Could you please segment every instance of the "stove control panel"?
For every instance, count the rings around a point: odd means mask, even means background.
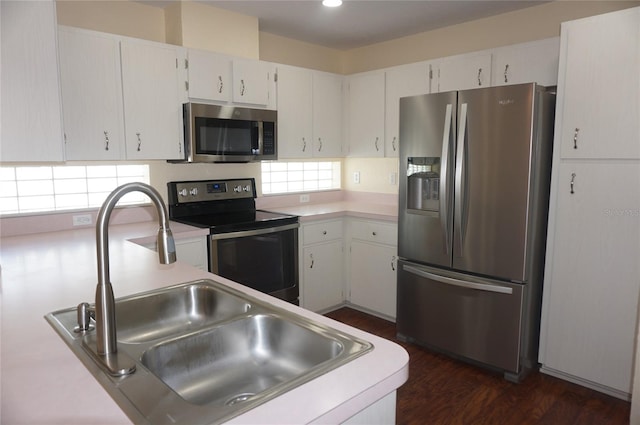
[[[173,204],[221,200],[251,198],[252,199],[256,197],[255,184],[255,179],[249,179],[208,180],[196,181],[168,182],[169,202]]]

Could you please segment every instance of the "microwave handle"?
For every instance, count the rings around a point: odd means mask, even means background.
[[[257,125],[257,142],[255,145],[256,150],[252,153],[255,155],[258,154],[263,151],[263,142],[264,144],[263,135],[263,122],[258,120]]]

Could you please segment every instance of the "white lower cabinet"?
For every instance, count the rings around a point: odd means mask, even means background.
[[[319,312],[326,311],[343,303],[344,299],[344,279],[343,267],[344,263],[343,240],[343,221],[339,219],[312,223],[302,225],[302,242],[300,266],[302,307],[312,311]]]
[[[350,303],[387,318],[396,319],[396,296],[397,238],[397,224],[366,220],[352,220],[350,224],[350,256],[349,267]]]
[[[640,292],[640,165],[636,162],[603,162],[562,162],[558,169],[558,192],[556,204],[552,209],[547,257],[540,358],[544,371],[625,399],[631,391],[635,345],[638,299]]]

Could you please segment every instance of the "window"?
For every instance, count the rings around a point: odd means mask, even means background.
[[[10,214],[64,210],[100,207],[105,199],[111,191],[122,184],[135,181],[149,183],[149,165],[97,165],[95,166],[40,166],[18,167],[0,167],[0,214]],[[149,202],[148,196],[138,192],[133,192],[124,196],[117,205],[145,204]]]
[[[261,163],[262,179],[262,194],[271,194],[327,190],[336,189],[340,189],[340,177],[341,163],[337,161],[311,162],[275,162],[265,161]]]

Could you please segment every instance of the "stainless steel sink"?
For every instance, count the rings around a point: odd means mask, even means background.
[[[119,342],[132,343],[141,343],[184,333],[190,331],[199,329],[249,311],[251,306],[248,302],[237,296],[217,289],[207,284],[193,283],[155,292],[150,294],[144,294],[120,300],[116,305],[116,325]]]
[[[95,344],[95,331],[74,332],[77,322],[77,310],[72,308],[51,313],[45,317],[72,350],[115,400],[134,423],[165,423],[206,424],[223,422],[336,368],[373,349],[369,343],[244,294],[211,280],[199,280],[116,300],[116,312],[118,355],[128,357],[136,363],[136,372],[120,377],[111,376],[89,347]]]
[[[277,316],[267,315],[258,315],[237,320],[204,332],[186,336],[152,347],[144,353],[141,360],[144,365],[187,401],[198,404],[214,403],[221,405],[229,405],[245,401],[271,388],[275,388],[302,375],[317,366],[339,356],[344,347],[338,340],[298,325]]]

